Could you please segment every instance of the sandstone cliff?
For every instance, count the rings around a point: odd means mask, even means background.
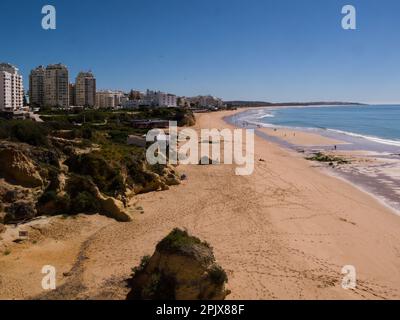
[[[164,190],[168,189],[168,185],[175,185],[180,183],[178,175],[172,167],[165,166],[155,167],[148,166],[142,158],[132,160],[128,157],[119,161],[108,161],[98,152],[93,152],[90,148],[86,150],[79,150],[75,147],[69,145],[69,141],[58,141],[54,148],[33,146],[22,143],[6,141],[0,141],[0,205],[1,223],[16,223],[29,220],[39,215],[72,215],[81,213],[92,214],[99,213],[123,222],[131,221],[132,217],[126,207],[129,198],[139,193]]]

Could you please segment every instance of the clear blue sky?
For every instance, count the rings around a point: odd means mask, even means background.
[[[400,0],[148,0],[115,0],[111,1],[77,0],[0,0],[0,60],[14,64],[20,68],[27,88],[29,71],[37,65],[61,62],[69,67],[72,82],[78,71],[91,69],[98,78],[98,88],[131,89],[157,89],[182,95],[213,94],[227,99],[245,99],[275,101],[336,100],[391,103],[400,101]],[[41,7],[46,4],[53,4],[57,10],[57,31],[46,31],[41,28]],[[353,4],[357,10],[357,31],[346,31],[341,28],[341,7],[347,4]]]

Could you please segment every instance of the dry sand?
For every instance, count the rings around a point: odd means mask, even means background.
[[[102,217],[82,217],[68,222],[79,225],[86,220],[85,233],[42,240],[40,247],[33,250],[31,246],[11,245],[11,254],[0,257],[0,298],[16,298],[37,297],[41,264],[52,264],[70,270],[67,277],[62,277],[58,291],[45,294],[40,298],[96,298],[123,299],[127,292],[124,280],[128,278],[132,267],[137,265],[144,254],[152,254],[157,242],[175,227],[187,228],[191,233],[211,243],[218,261],[229,274],[230,299],[400,299],[400,218],[369,195],[341,180],[326,175],[311,162],[302,159],[300,155],[256,137],[256,166],[253,176],[235,176],[233,165],[205,166],[182,166],[177,169],[189,177],[181,185],[164,192],[144,194],[137,197],[138,203],[134,206],[142,206],[146,213],[137,215],[132,223],[118,223]],[[199,114],[196,128],[229,128],[222,118],[233,112]],[[357,271],[357,289],[343,290],[341,268],[346,265],[354,265]],[[57,250],[49,251],[52,245],[58,246]],[[62,246],[68,247],[66,256]]]

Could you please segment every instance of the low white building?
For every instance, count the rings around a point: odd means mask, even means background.
[[[224,104],[222,100],[222,99],[210,95],[206,95],[204,96],[198,96],[190,98],[190,102],[195,105],[199,107],[206,108],[215,108],[222,107]]]
[[[134,109],[139,108],[142,104],[142,100],[126,100],[122,102],[122,107],[126,109]]]
[[[23,96],[24,96],[22,76],[18,73],[18,68],[6,63],[1,63],[0,66],[0,111],[14,111],[23,108]]]
[[[161,107],[177,107],[177,96],[172,94],[156,91],[146,90],[146,94],[144,99],[145,105]]]
[[[107,108],[105,109],[115,108],[122,105],[127,99],[125,93],[124,93],[120,91],[105,90],[101,91],[96,92],[96,108]]]

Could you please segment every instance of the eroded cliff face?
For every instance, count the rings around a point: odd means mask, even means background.
[[[5,178],[8,182],[30,188],[41,187],[43,186],[43,181],[41,177],[38,169],[32,160],[19,148],[17,144],[9,144],[0,144],[0,176]]]
[[[64,145],[53,146],[53,148],[32,146],[26,144],[6,141],[0,141],[0,224],[16,223],[26,221],[40,215],[67,215],[83,213],[91,214],[99,213],[123,222],[131,221],[132,217],[127,208],[128,199],[138,193],[165,190],[171,185],[180,184],[180,178],[172,167],[150,168],[142,160],[138,161],[130,167],[122,161],[113,166],[104,160],[99,154],[93,153],[91,149],[83,151],[70,146],[69,141],[64,142],[70,147],[66,149]]]
[[[139,267],[133,269],[134,273],[132,278],[129,282],[131,287],[131,291],[128,295],[127,299],[145,299],[190,300],[224,300],[229,292],[224,288],[228,280],[225,271],[216,263],[212,248],[207,243],[203,242],[197,238],[189,235],[186,231],[175,229],[157,245],[156,250],[152,257],[144,257]]]

